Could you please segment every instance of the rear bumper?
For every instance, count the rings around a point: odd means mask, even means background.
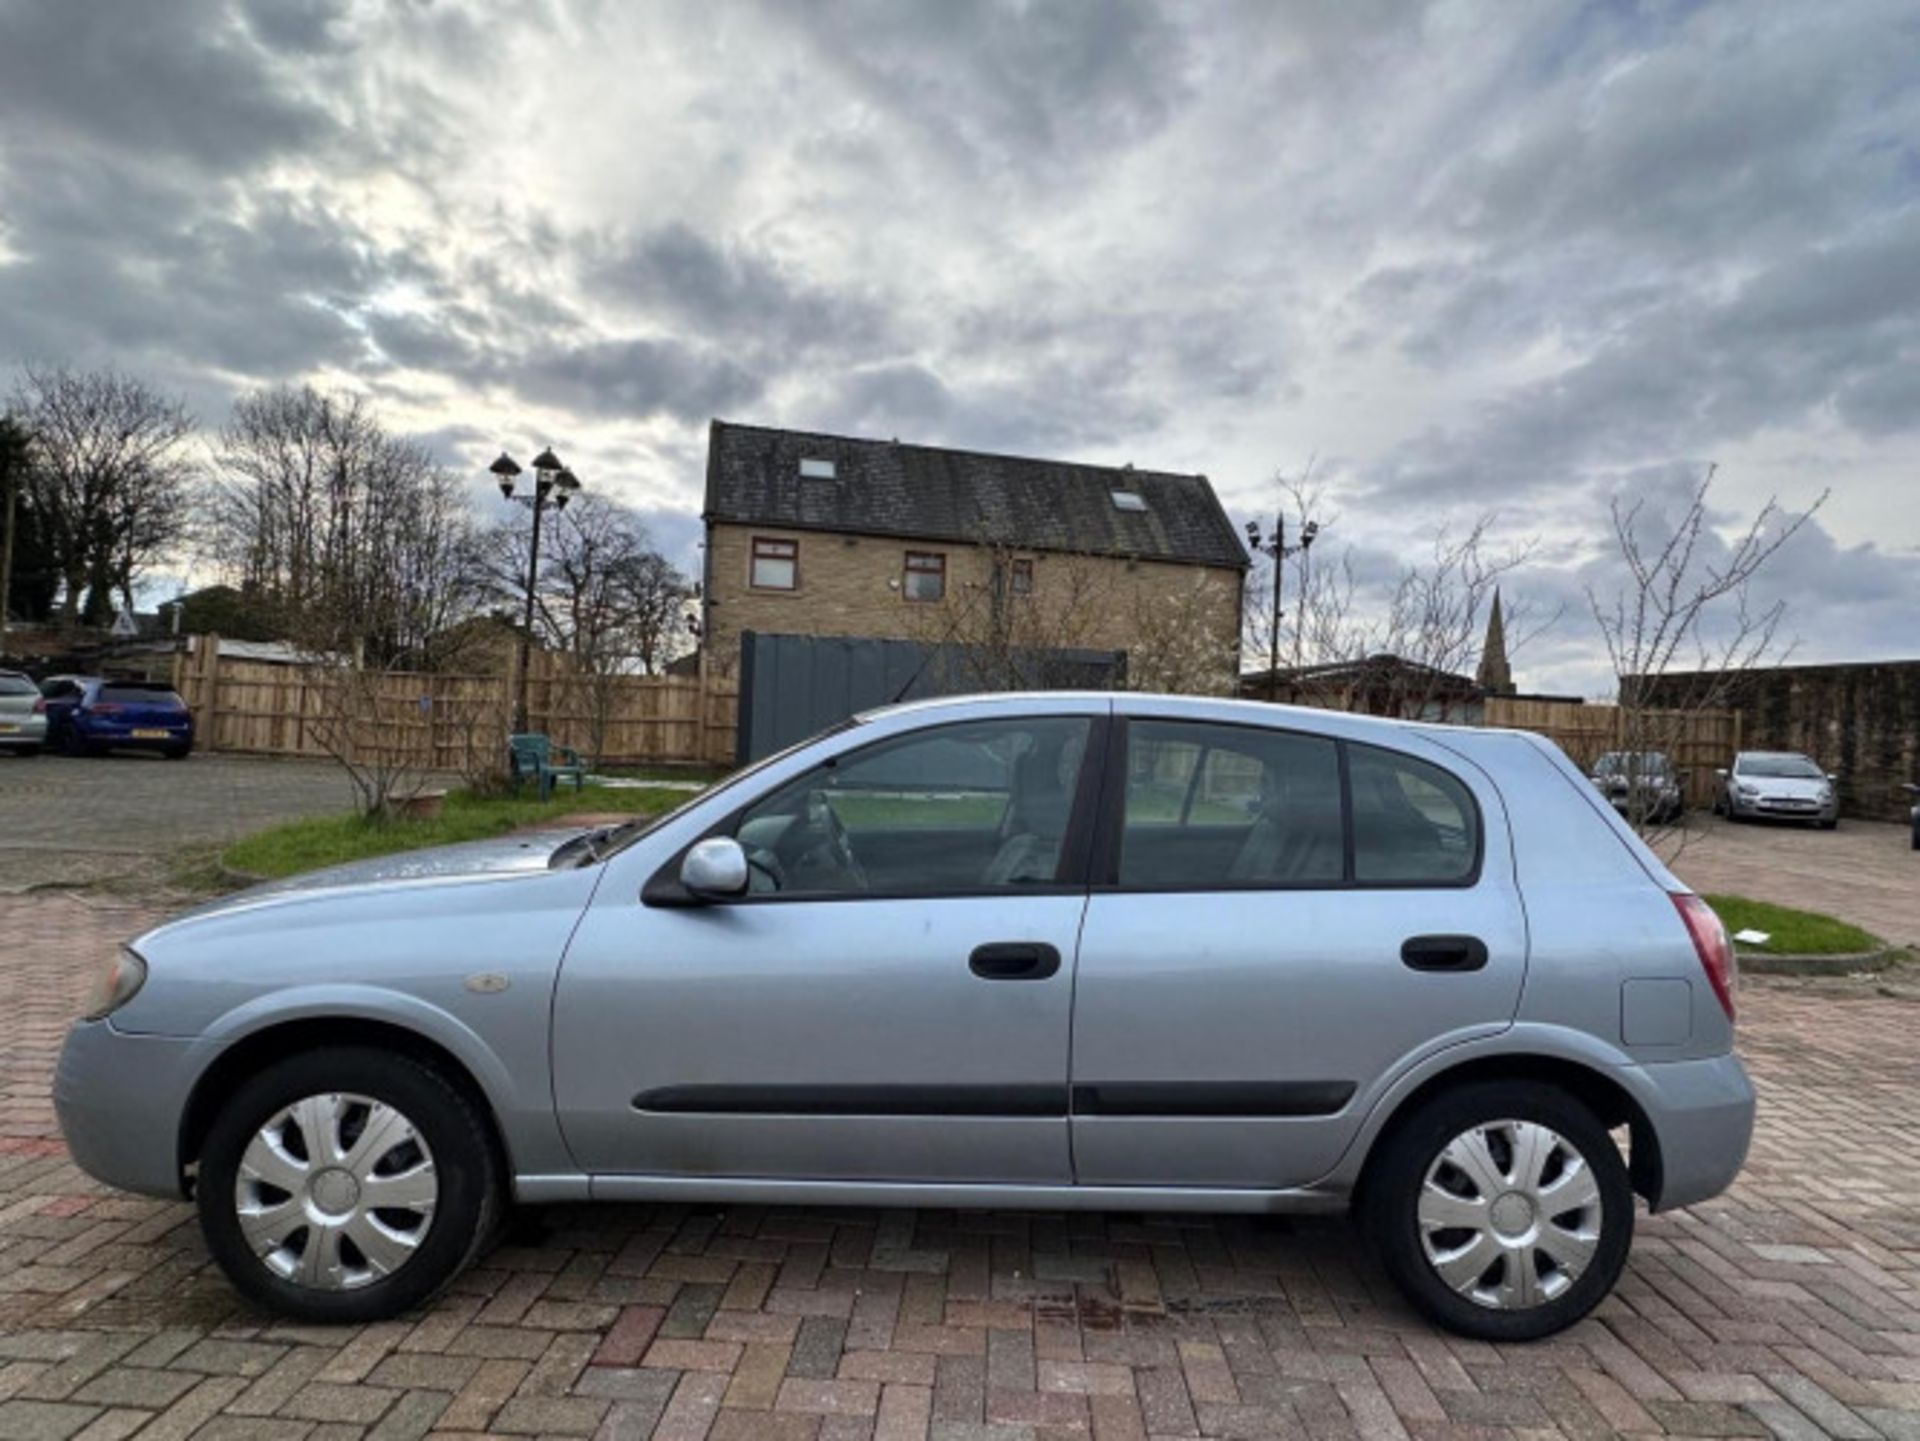
[[[127,1034],[114,1029],[109,1021],[78,1021],[70,1028],[55,1074],[53,1095],[57,1118],[74,1162],[87,1174],[113,1187],[149,1195],[177,1198],[182,1194],[179,1143],[181,1122],[196,1073],[192,1040]]]
[[[1650,1208],[1659,1211],[1690,1205],[1721,1193],[1732,1183],[1746,1159],[1754,1122],[1756,1096],[1739,1058],[1730,1054],[1709,1059],[1645,1064],[1634,1068],[1640,1101],[1657,1138],[1661,1160],[1661,1181]]]
[[[45,745],[47,728],[44,716],[37,716],[29,720],[12,720],[0,721],[0,748],[14,747],[40,746]]]

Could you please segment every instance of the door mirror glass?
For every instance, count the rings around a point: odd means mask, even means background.
[[[731,837],[712,837],[696,843],[687,853],[681,865],[680,881],[686,891],[696,897],[715,900],[736,898],[747,893],[749,878],[747,857],[741,845]]]

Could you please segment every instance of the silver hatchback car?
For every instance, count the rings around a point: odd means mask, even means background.
[[[196,1197],[210,1250],[249,1297],[303,1319],[364,1322],[418,1304],[482,1249],[506,1203],[622,1200],[1356,1213],[1385,1267],[1420,1309],[1458,1332],[1509,1340],[1543,1336],[1579,1318],[1613,1286],[1630,1247],[1636,1191],[1656,1210],[1712,1197],[1732,1181],[1748,1149],[1754,1094],[1732,1049],[1735,971],[1729,940],[1710,910],[1660,865],[1564,755],[1540,738],[1233,702],[1135,695],[1027,694],[915,704],[872,713],[750,769],[659,820],[547,842],[510,838],[321,872],[200,907],[137,938],[105,972],[59,1063],[55,1100],[74,1158],[96,1178],[138,1192]]]

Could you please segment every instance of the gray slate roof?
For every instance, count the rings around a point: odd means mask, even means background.
[[[1123,556],[1190,564],[1243,568],[1249,563],[1241,541],[1204,476],[1078,464],[790,431],[714,420],[711,428],[704,518],[708,521],[966,543],[1001,543],[1034,550]],[[801,478],[802,458],[833,461],[835,479]],[[1120,511],[1111,500],[1113,490],[1132,490],[1146,501],[1143,512]]]

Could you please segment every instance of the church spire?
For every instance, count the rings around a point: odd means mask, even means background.
[[[1500,592],[1496,587],[1475,682],[1490,695],[1513,695],[1516,689],[1508,660]]]

